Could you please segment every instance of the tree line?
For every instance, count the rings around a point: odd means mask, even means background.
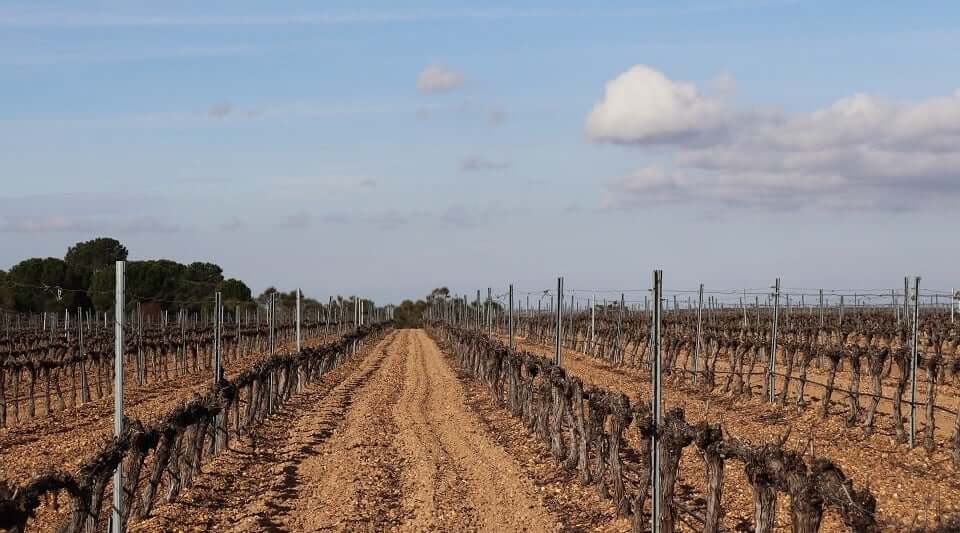
[[[82,308],[103,311],[112,310],[114,304],[115,276],[115,262],[128,259],[128,249],[118,240],[106,236],[70,245],[63,257],[31,258],[19,262],[6,271],[0,269],[0,309],[19,312],[62,312],[66,309]],[[296,298],[296,291],[282,292],[273,287],[268,288],[255,299],[249,286],[240,279],[226,278],[220,265],[209,262],[194,262],[186,264],[166,259],[128,261],[126,268],[126,301],[143,301],[156,310],[200,310],[205,302],[212,301],[215,292],[222,292],[224,304],[227,308],[265,303],[272,293],[277,293],[280,305],[290,306]],[[303,299],[304,306],[320,306],[315,299]]]

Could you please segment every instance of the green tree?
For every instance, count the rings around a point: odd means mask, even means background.
[[[194,262],[184,267],[180,279],[180,283],[177,293],[177,299],[190,302],[195,302],[212,299],[217,287],[223,282],[222,268],[216,264],[205,262]]]
[[[15,308],[15,301],[13,287],[8,284],[8,276],[6,272],[0,269],[0,308],[8,310],[11,310]]]
[[[19,263],[6,272],[0,271],[0,307],[11,308],[26,312],[61,311],[66,308],[93,307],[101,311],[113,309],[115,299],[115,261],[128,259],[128,249],[116,239],[101,237],[87,241],[79,242],[68,248],[63,260],[52,258],[32,258]],[[196,262],[186,265],[170,260],[159,260],[128,261],[126,267],[126,299],[131,305],[139,301],[155,309],[175,310],[182,307],[194,312],[212,306],[216,290],[223,292],[225,306],[252,304],[250,288],[240,279],[224,279],[223,270],[219,265],[208,262]],[[320,305],[312,300],[304,299],[305,305]],[[295,292],[284,295],[285,301],[294,298]]]
[[[422,300],[414,301],[407,299],[394,309],[393,315],[394,320],[398,327],[405,328],[414,328],[421,327],[429,305],[426,301]]]
[[[14,306],[17,310],[27,312],[49,312],[89,305],[84,289],[81,277],[62,260],[57,258],[32,258],[20,262],[12,267],[6,277],[8,283],[13,285]]]
[[[414,301],[407,299],[394,309],[393,315],[398,327],[408,328],[415,327],[422,327],[424,321],[427,317],[429,308],[435,303],[449,302],[450,292],[447,287],[434,288],[424,299]]]
[[[128,254],[127,248],[116,239],[103,237],[78,243],[68,248],[64,261],[72,267],[79,269],[87,269],[91,271],[95,271],[104,267],[111,266],[117,261],[127,260]]]
[[[218,288],[225,302],[236,302],[241,303],[250,302],[252,298],[251,290],[243,281],[233,278],[222,280]]]
[[[448,300],[450,296],[450,290],[446,287],[442,287],[433,289],[430,294],[426,298],[427,302],[439,302]]]
[[[269,303],[270,295],[276,293],[280,293],[275,287],[271,286],[264,290],[261,294],[257,296],[256,301],[261,304],[265,305]]]
[[[186,267],[179,263],[168,260],[149,260],[127,262],[126,268],[125,297],[128,302],[140,301],[149,302],[158,302],[163,309],[173,309],[181,307],[176,303],[182,289],[182,280]],[[96,309],[103,311],[113,309],[115,301],[115,283],[116,277],[114,269],[103,268],[94,273],[88,292]],[[200,306],[184,306],[193,309]]]
[[[100,270],[107,269],[112,271],[116,261],[126,260],[128,256],[128,249],[115,239],[102,237],[91,240],[77,243],[69,248],[64,258],[65,263],[80,276],[81,284],[84,289],[90,286],[94,273]]]
[[[223,272],[220,266],[212,263],[204,262],[193,262],[187,266],[185,273],[188,280],[196,282],[217,284],[223,280]]]
[[[286,292],[282,292],[272,286],[266,289],[256,298],[256,302],[262,305],[267,305],[271,294],[277,293],[277,305],[284,307],[293,308],[296,304],[296,289]],[[315,314],[317,308],[326,309],[328,305],[308,296],[301,294],[301,304],[304,309],[311,308]],[[346,300],[339,296],[333,300],[342,304]],[[365,305],[372,306],[373,302],[370,300],[365,300]],[[367,307],[368,309],[373,307]]]

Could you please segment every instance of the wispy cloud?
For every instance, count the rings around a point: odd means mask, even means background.
[[[298,230],[305,229],[311,225],[312,219],[311,215],[304,211],[299,212],[286,216],[275,226],[279,229],[292,230]]]
[[[502,124],[506,121],[507,115],[506,111],[502,108],[498,107],[492,107],[488,112],[488,119],[489,123],[495,126],[498,126]]]
[[[460,168],[464,171],[491,171],[508,169],[511,165],[510,162],[506,161],[491,159],[481,156],[473,155],[462,158],[460,162]]]
[[[101,233],[124,234],[147,233],[174,233],[183,230],[182,226],[169,223],[156,217],[145,216],[141,217],[104,219],[97,217],[66,215],[34,215],[30,216],[5,216],[0,222],[0,232],[9,233],[31,234],[46,233]]]
[[[466,80],[466,76],[461,72],[449,68],[442,65],[430,65],[422,70],[418,75],[416,86],[418,92],[425,93],[431,93],[448,92],[456,89],[462,86]]]
[[[222,101],[224,102],[217,103],[213,105],[208,109],[208,113],[211,117],[220,119],[225,117],[230,114],[233,110],[232,104],[228,101]]]
[[[0,224],[0,232],[13,233],[37,233],[60,232],[88,232],[96,229],[96,223],[89,218],[58,215],[38,215],[34,216],[5,216]]]
[[[327,191],[345,191],[374,188],[379,184],[378,180],[372,177],[331,174],[330,175],[300,176],[276,176],[266,179],[271,187],[282,187],[304,191],[322,190]]]
[[[522,210],[498,204],[476,205],[457,204],[437,209],[389,209],[365,212],[342,212],[326,213],[318,217],[321,223],[371,226],[383,230],[397,230],[411,225],[422,224],[435,228],[467,229],[487,226],[497,219],[512,216],[523,212]]]
[[[475,8],[333,11],[280,15],[255,14],[251,15],[189,15],[175,16],[163,14],[122,12],[103,13],[8,8],[0,12],[0,26],[83,28],[193,26],[274,26],[409,23],[452,20],[490,19],[650,17],[708,12],[718,12],[792,3],[796,0],[734,0],[726,2],[679,7],[659,7],[616,9],[580,8],[497,8],[493,7]]]
[[[175,59],[219,58],[246,55],[262,51],[260,47],[244,45],[192,45],[190,46],[174,46],[159,48],[124,49],[115,47],[107,49],[83,48],[72,48],[68,50],[51,50],[26,53],[0,55],[0,65],[19,66],[36,66],[70,64],[94,64],[135,63],[147,61]]]
[[[84,129],[141,129],[223,127],[228,123],[252,123],[258,120],[295,120],[342,116],[403,114],[412,112],[415,108],[410,106],[382,105],[359,106],[299,102],[266,104],[257,108],[239,108],[228,103],[222,103],[189,111],[162,111],[90,116],[76,115],[33,117],[2,120],[0,127],[11,129],[37,127],[47,129],[65,129],[69,128]],[[213,121],[210,117],[216,117],[218,113],[231,115],[247,122]]]
[[[484,123],[493,127],[500,126],[507,121],[508,113],[504,107],[486,102],[482,102],[471,99],[466,99],[457,103],[441,105],[420,105],[414,111],[417,120],[430,120],[435,118],[454,117],[459,120],[469,121],[477,123]]]
[[[0,196],[0,214],[8,216],[34,216],[45,213],[76,217],[83,217],[137,215],[168,205],[171,198],[160,194],[148,193],[77,192],[65,192],[61,193],[33,194],[14,196]]]
[[[145,193],[139,194],[82,192],[78,193],[41,194],[13,197],[0,197],[0,232],[9,233],[31,234],[65,232],[80,233],[108,233],[123,234],[146,233],[172,233],[184,230],[184,226],[157,215],[169,207],[169,198],[162,195]]]
[[[235,232],[239,231],[244,230],[247,226],[246,222],[238,217],[234,216],[229,219],[221,224],[220,227],[221,231],[230,232]]]

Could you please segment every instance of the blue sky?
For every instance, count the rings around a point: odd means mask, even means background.
[[[383,301],[417,296],[442,283],[459,292],[490,286],[549,287],[559,273],[571,288],[645,288],[652,268],[663,267],[666,286],[673,289],[763,287],[779,275],[787,287],[896,288],[905,274],[921,274],[927,288],[950,289],[956,280],[960,142],[960,5],[954,2],[877,3],[756,0],[699,2],[403,2],[164,2],[0,2],[0,269],[29,256],[60,256],[70,243],[104,234],[122,239],[135,257],[215,261],[259,290],[272,284],[318,295],[361,292]]]

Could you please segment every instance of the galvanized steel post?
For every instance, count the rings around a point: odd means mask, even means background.
[[[558,366],[562,366],[562,323],[563,281],[563,277],[558,277],[557,286],[557,301],[558,303],[556,311],[556,350],[554,363]]]
[[[913,300],[914,305],[912,321],[911,362],[911,388],[910,411],[910,448],[914,447],[916,442],[917,411],[916,408],[917,386],[918,353],[919,321],[919,307],[920,303],[919,284],[921,279],[918,275],[914,280]]]
[[[216,384],[223,378],[222,361],[222,316],[221,312],[222,304],[222,292],[215,292],[214,319],[214,372],[213,379]]]
[[[774,289],[774,307],[773,312],[771,350],[769,357],[768,382],[768,399],[771,403],[775,401],[775,370],[777,345],[778,323],[779,300],[780,294],[780,278],[776,278]]]
[[[123,377],[124,337],[125,281],[125,261],[116,261],[115,310],[115,343],[114,422],[114,437],[119,438],[123,431]],[[122,525],[123,507],[123,483],[122,462],[119,462],[114,472],[113,479],[113,501],[111,519],[111,533],[121,533],[123,529]]]
[[[300,353],[302,348],[301,325],[301,315],[302,311],[301,306],[301,290],[297,287],[296,294],[296,344],[297,352]]]
[[[590,351],[592,354],[595,340],[595,304],[588,298],[588,303],[590,306],[591,319],[590,326]]]
[[[510,351],[513,351],[514,347],[514,293],[513,284],[509,284],[509,313],[508,317],[509,323],[509,344],[508,346]]]
[[[662,445],[660,435],[662,423],[661,355],[662,311],[662,270],[654,270],[653,275],[653,302],[651,328],[651,336],[652,340],[651,355],[652,405],[653,430],[651,438],[651,456],[650,467],[652,491],[652,497],[651,530],[656,533],[660,531],[661,509],[660,466]]]
[[[622,292],[618,310],[617,323],[617,341],[615,354],[616,362],[621,365],[623,361],[623,331],[624,299],[624,295]]]
[[[696,384],[699,370],[699,359],[701,348],[702,324],[702,313],[703,299],[704,285],[700,283],[698,294],[697,319],[697,324],[693,367],[693,383]]]

